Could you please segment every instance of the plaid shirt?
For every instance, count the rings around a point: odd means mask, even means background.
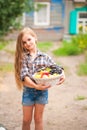
[[[37,70],[44,67],[50,67],[48,66],[52,65],[56,63],[51,59],[51,57],[46,54],[41,52],[40,52],[38,49],[37,54],[34,60],[32,62],[31,57],[29,53],[25,55],[23,61],[22,62],[22,66],[20,74],[21,80],[23,81],[25,76],[30,76],[28,77],[32,78],[32,76],[35,72],[39,71]]]

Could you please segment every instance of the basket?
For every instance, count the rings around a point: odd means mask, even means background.
[[[52,85],[50,86],[54,86],[58,84],[58,82],[63,75],[64,74],[60,74],[58,75],[53,77],[47,78],[35,78],[33,75],[33,78],[36,82],[38,84],[43,84],[47,86]]]

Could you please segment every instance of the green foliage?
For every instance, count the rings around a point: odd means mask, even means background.
[[[0,50],[2,50],[8,43],[9,45],[9,41],[4,40],[0,40]]]
[[[37,45],[37,46],[41,51],[45,52],[49,50],[53,45],[51,42],[39,42]]]
[[[76,95],[78,96],[74,99],[77,100],[83,100],[87,99],[87,97],[80,95]]]
[[[84,63],[82,63],[78,66],[78,70],[77,71],[79,72],[76,72],[80,75],[87,75],[87,51],[83,54],[85,55],[85,59]]]
[[[77,35],[72,37],[70,41],[63,40],[62,45],[61,47],[53,51],[54,55],[60,56],[73,55],[77,55],[85,51],[86,49],[87,51],[87,34],[79,34]]]
[[[64,47],[60,47],[62,48],[59,48],[53,51],[53,54],[56,56],[67,56],[67,52],[66,52]]]
[[[85,60],[87,63],[87,51],[85,51]]]
[[[6,33],[10,28],[11,27],[13,27],[13,29],[16,25],[16,28],[19,27],[19,21],[17,21],[17,17],[18,19],[22,14],[23,12],[27,10],[27,11],[31,11],[29,10],[33,9],[32,6],[32,1],[30,0],[14,0],[16,1],[10,0],[0,0],[0,35],[2,35]]]
[[[87,62],[79,65],[78,74],[81,75],[87,75]]]
[[[80,48],[82,52],[87,49],[87,34],[79,34],[73,37],[71,38],[73,39],[71,39],[74,44],[79,48]]]
[[[46,5],[41,3],[37,3],[35,9],[37,11],[38,11],[42,8],[46,6]]]
[[[73,42],[71,42],[63,41],[62,43],[62,47],[59,48],[53,51],[53,54],[57,56],[63,56],[74,55],[78,55],[80,53],[80,49],[76,46],[75,46]]]
[[[11,63],[0,63],[0,73],[2,72],[6,72],[4,73],[9,72],[15,71],[14,70],[14,65]]]

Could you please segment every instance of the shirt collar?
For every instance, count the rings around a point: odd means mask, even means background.
[[[39,50],[37,50],[37,55],[39,56],[44,54]]]
[[[37,50],[37,56],[40,56],[44,54],[38,49]],[[28,51],[23,54],[28,55],[30,56],[30,53]]]

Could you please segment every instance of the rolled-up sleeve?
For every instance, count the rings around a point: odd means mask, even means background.
[[[30,78],[29,69],[27,64],[27,60],[25,58],[22,62],[22,65],[20,73],[20,77],[23,82],[25,77],[25,76],[29,76]]]

